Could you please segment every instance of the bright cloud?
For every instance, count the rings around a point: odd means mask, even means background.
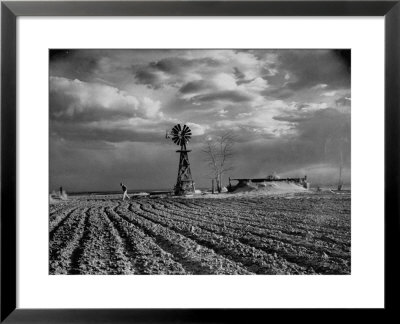
[[[140,100],[136,97],[128,94],[114,87],[97,83],[89,83],[81,81],[77,79],[72,80],[60,77],[50,77],[50,96],[51,114],[55,119],[86,120],[112,120],[139,116],[140,117],[163,117],[160,111],[161,103],[146,97]]]

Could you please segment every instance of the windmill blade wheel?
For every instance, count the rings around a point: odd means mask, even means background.
[[[176,124],[172,129],[170,133],[171,133],[172,141],[177,145],[183,146],[185,144],[189,142],[191,137],[192,133],[190,129],[187,125],[183,125],[183,128],[180,124]]]

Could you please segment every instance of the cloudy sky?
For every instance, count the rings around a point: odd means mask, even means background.
[[[350,51],[346,50],[50,50],[49,106],[50,122],[50,190],[63,186],[68,191],[118,190],[120,181],[124,181],[130,189],[171,189],[176,181],[178,162],[177,146],[165,138],[165,132],[177,123],[189,125],[194,135],[189,145],[192,174],[197,187],[208,187],[211,181],[201,148],[205,139],[231,130],[237,138],[234,148],[233,170],[226,176],[237,177],[264,177],[274,172],[282,176],[308,176],[312,183],[337,183],[341,151],[343,157],[345,182],[350,183],[350,117],[351,113],[350,68]]]

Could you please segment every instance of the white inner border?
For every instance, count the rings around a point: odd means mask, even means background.
[[[226,308],[333,307],[384,307],[384,44],[384,19],[364,17],[312,18],[231,17],[223,18],[110,18],[67,18],[19,17],[18,22],[18,208],[18,264],[18,297],[17,306],[23,308],[179,308],[222,307]],[[48,276],[48,48],[352,48],[352,274],[347,276]]]

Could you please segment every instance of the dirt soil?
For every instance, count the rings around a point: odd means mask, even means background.
[[[351,262],[350,208],[351,204],[350,193],[338,194],[332,192],[312,193],[307,191],[292,194],[263,196],[240,195],[222,198],[162,198],[136,197],[128,201],[122,201],[120,196],[86,196],[50,204],[49,227],[49,274],[350,274]]]

